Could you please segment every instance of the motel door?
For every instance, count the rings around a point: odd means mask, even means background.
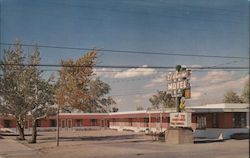
[[[104,127],[109,127],[109,120],[104,119],[106,120],[101,120],[101,126]]]
[[[109,127],[109,120],[106,120],[106,126]]]
[[[72,127],[72,121],[73,120],[69,119],[67,121],[67,127],[70,128]]]
[[[106,120],[101,120],[101,126],[104,127],[109,127],[109,120],[104,119]]]
[[[65,119],[64,119],[62,120],[61,121],[61,128],[65,128]]]
[[[105,120],[101,120],[101,123],[102,127],[105,127]]]

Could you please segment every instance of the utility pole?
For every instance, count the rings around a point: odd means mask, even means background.
[[[162,128],[163,116],[163,110],[161,110],[160,115],[160,132],[162,132]]]
[[[59,146],[59,104],[57,107],[57,126],[56,131],[57,129],[56,140],[57,146]]]
[[[56,121],[57,119],[56,124],[56,145],[59,146],[59,137],[60,139],[59,134],[60,130],[59,126],[60,116],[60,107],[61,107],[65,104],[65,100],[63,94],[63,93],[64,92],[60,91],[59,95],[56,95],[57,103],[57,114]]]
[[[148,110],[147,108],[146,112],[148,115],[148,128],[150,132],[151,129],[151,116],[149,108]]]

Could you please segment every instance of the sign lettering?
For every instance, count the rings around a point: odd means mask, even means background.
[[[170,126],[173,127],[191,127],[191,113],[170,113]]]
[[[190,90],[188,91],[190,92],[191,87],[190,83],[191,71],[185,69],[185,70],[173,72],[169,72],[167,76],[167,82],[168,80],[167,89],[168,93],[169,93],[174,97],[180,97],[185,96],[185,98],[189,98],[191,97],[190,93],[188,94],[190,95],[186,96],[186,90]]]

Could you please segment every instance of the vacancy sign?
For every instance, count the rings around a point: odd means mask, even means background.
[[[191,113],[183,112],[181,113],[170,113],[170,126],[173,127],[191,127]]]

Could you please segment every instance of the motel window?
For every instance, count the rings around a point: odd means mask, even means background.
[[[104,127],[105,125],[105,120],[101,120],[101,126]]]
[[[133,124],[132,118],[129,118],[129,126],[132,126]]]
[[[76,122],[76,127],[82,127],[82,124],[83,120],[81,119],[77,119]]]
[[[204,116],[197,116],[197,129],[205,129],[206,127],[206,117]]]
[[[37,120],[37,127],[41,127],[41,120]]]
[[[170,123],[170,117],[167,117],[167,122]]]
[[[161,121],[160,117],[156,117],[156,122],[159,123],[160,123],[160,119]]]
[[[166,117],[162,117],[162,121],[163,123],[167,122],[168,118]]]
[[[63,119],[61,121],[61,128],[65,128],[66,126],[66,121],[67,120]]]
[[[246,113],[234,113],[233,120],[233,127],[236,128],[241,128],[246,127]]]
[[[57,123],[55,119],[51,119],[53,120],[50,120],[50,127],[56,127],[57,125]]]
[[[67,128],[71,128],[72,126],[72,119],[67,119]]]
[[[97,120],[95,119],[91,119],[91,126],[97,126]]]
[[[11,120],[4,120],[4,127],[6,128],[10,128],[11,126]]]
[[[218,124],[219,120],[218,122],[218,117],[217,113],[213,113],[212,116],[212,127],[214,128],[218,128],[219,125]]]
[[[111,125],[115,126],[116,124],[116,119],[114,117],[111,122]]]
[[[144,126],[147,127],[148,127],[149,122],[149,118],[144,118]]]

